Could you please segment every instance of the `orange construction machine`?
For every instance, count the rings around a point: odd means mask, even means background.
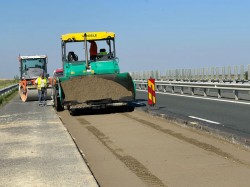
[[[20,97],[23,102],[34,100],[38,100],[38,93],[36,88],[35,81],[41,74],[43,74],[47,77],[49,81],[49,85],[47,89],[47,99],[51,99],[52,93],[52,80],[47,73],[47,56],[45,55],[36,55],[34,56],[19,56],[20,68],[20,74],[19,93]]]

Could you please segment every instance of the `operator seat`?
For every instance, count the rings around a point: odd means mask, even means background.
[[[101,48],[103,49],[100,49],[100,51],[97,55],[97,59],[100,61],[104,60],[108,60],[108,56],[105,48]]]

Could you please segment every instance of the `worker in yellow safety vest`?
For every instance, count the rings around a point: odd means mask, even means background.
[[[42,74],[36,79],[35,84],[37,85],[38,95],[39,105],[43,105],[42,106],[46,105],[46,96],[47,92],[46,87],[47,89],[48,82],[46,78],[45,76],[44,78],[44,74]]]

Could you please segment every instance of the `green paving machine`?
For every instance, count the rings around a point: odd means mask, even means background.
[[[66,34],[61,36],[62,62],[63,72],[63,76],[55,77],[53,88],[53,94],[54,106],[57,111],[67,109],[71,112],[80,109],[99,109],[111,107],[119,107],[130,111],[134,110],[133,102],[135,99],[135,87],[132,79],[129,73],[120,73],[119,60],[116,55],[115,40],[115,34],[112,32],[84,32],[82,33],[74,33]]]

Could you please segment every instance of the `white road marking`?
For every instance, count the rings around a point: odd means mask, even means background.
[[[193,116],[189,116],[190,118],[197,119],[201,121],[204,121],[210,123],[216,124],[220,124],[221,123],[217,122],[205,119]]]
[[[183,97],[197,98],[197,99],[212,100],[222,102],[234,103],[241,104],[250,105],[250,102],[244,102],[238,101],[228,100],[218,99],[206,97],[193,96],[189,95],[185,95],[177,94],[162,92],[155,92],[159,94],[171,95]],[[147,92],[147,90],[136,90],[138,91]]]

